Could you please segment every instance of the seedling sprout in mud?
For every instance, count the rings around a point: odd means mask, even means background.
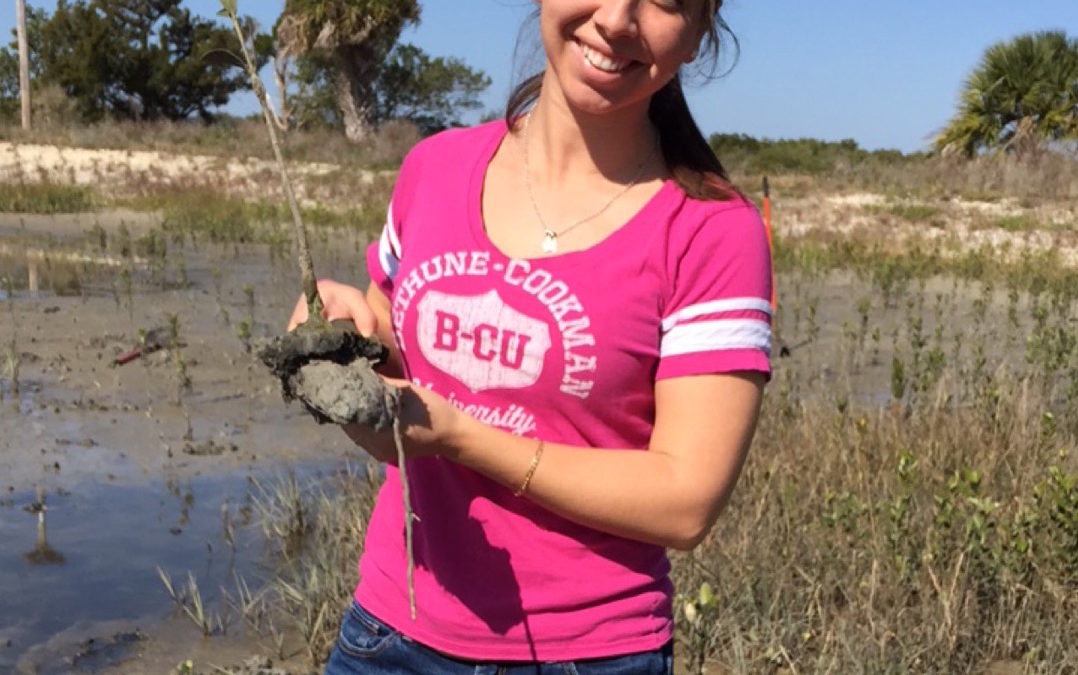
[[[412,539],[412,514],[398,414],[400,402],[400,391],[387,386],[372,368],[384,363],[389,351],[373,336],[368,338],[323,318],[324,303],[319,295],[308,243],[307,233],[281,151],[265,90],[247,46],[247,40],[238,20],[236,0],[221,0],[222,9],[219,14],[231,20],[243,57],[234,59],[246,69],[262,109],[282,184],[293,219],[302,287],[307,306],[307,320],[291,332],[268,340],[258,346],[257,355],[280,380],[285,399],[298,398],[319,422],[329,421],[339,424],[357,423],[381,430],[392,426],[396,442],[399,470],[403,488],[410,605],[412,619],[417,614],[413,578],[414,562]]]

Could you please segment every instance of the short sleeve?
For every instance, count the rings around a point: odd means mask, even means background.
[[[387,210],[386,222],[379,238],[368,246],[366,255],[368,270],[371,280],[389,297],[392,293],[403,252],[401,244],[410,206],[418,184],[421,163],[420,156],[422,143],[411,150],[402,163]]]
[[[757,370],[770,376],[772,260],[764,226],[755,207],[746,201],[714,206],[715,212],[698,220],[696,226],[673,230],[667,264],[669,289],[662,320],[658,379],[681,376]]]

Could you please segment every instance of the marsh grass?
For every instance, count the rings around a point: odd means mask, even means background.
[[[1038,202],[1046,200],[1066,201],[1078,199],[1078,157],[1067,153],[1044,152],[1020,159],[1005,154],[987,155],[971,160],[933,156],[923,153],[903,154],[890,150],[864,151],[851,141],[828,143],[812,139],[765,141],[727,136],[711,142],[712,146],[739,186],[757,186],[764,175],[770,177],[777,194],[801,196],[822,192],[866,191],[930,200],[960,197],[969,200],[996,202],[1009,197]]]
[[[782,258],[779,322],[793,342],[812,330],[805,306],[821,302],[816,289],[852,278],[876,291],[877,300],[859,301],[855,321],[848,322],[831,350],[803,340],[788,360],[777,360],[751,455],[730,507],[708,539],[694,554],[675,557],[679,635],[689,672],[982,672],[995,665],[1023,672],[1073,672],[1078,666],[1078,425],[1071,412],[1078,406],[1078,288],[1071,270],[1046,268],[1041,259],[1025,258],[1012,265],[934,265],[915,257],[851,256],[846,248],[833,266],[818,249],[809,254],[792,246]],[[881,347],[864,335],[891,334],[889,353],[873,355]],[[870,370],[873,358],[891,365]]]
[[[286,227],[291,217],[285,204],[263,200],[248,200],[207,189],[192,190],[164,190],[142,197],[120,201],[124,206],[141,210],[155,210],[161,213],[162,228],[172,236],[181,238],[204,239],[214,243],[264,243],[270,245],[272,256],[281,257],[291,245]],[[305,222],[316,227],[357,229],[373,237],[383,225],[391,187],[386,181],[380,181],[358,189],[354,195],[355,205],[336,208],[313,206],[300,208]]]
[[[1063,262],[1057,250],[1027,251],[1014,255],[985,246],[970,250],[954,249],[940,241],[908,241],[903,245],[889,245],[864,237],[841,237],[823,233],[788,239],[776,233],[775,241],[775,265],[778,270],[814,274],[840,270],[847,270],[875,284],[888,302],[895,293],[908,288],[915,280],[941,275],[953,276],[957,279],[995,283],[1005,286],[1040,291],[1052,288],[1078,288],[1078,269]]]
[[[102,201],[92,188],[52,182],[0,182],[0,212],[51,214],[66,213],[77,213],[91,211]]]
[[[4,353],[4,365],[5,375],[8,381],[10,393],[17,405],[19,400],[20,390],[20,375],[21,357],[18,349],[17,336],[13,333],[10,343]],[[2,387],[0,387],[0,401],[2,401],[4,393]]]
[[[215,611],[208,610],[203,600],[201,592],[193,574],[189,571],[186,584],[178,586],[174,583],[170,575],[160,567],[156,567],[157,572],[169,596],[178,610],[187,617],[197,626],[204,637],[227,633],[227,616]]]
[[[1019,232],[1032,230],[1040,228],[1040,223],[1029,214],[1015,214],[1017,215],[1004,216],[999,218],[994,221],[994,226],[1009,232]]]
[[[1073,460],[1074,436],[1052,423],[1060,404],[1041,394],[1035,379],[992,376],[959,400],[943,394],[941,384],[911,403],[906,393],[892,409],[851,404],[841,389],[833,399],[798,400],[783,393],[796,384],[780,381],[771,392],[761,420],[754,452],[729,511],[689,565],[684,559],[677,566],[678,588],[690,595],[705,581],[713,585],[719,609],[710,628],[710,659],[723,666],[718,672],[758,672],[789,668],[796,672],[977,672],[993,661],[1017,661],[1033,672],[1069,672],[1078,666],[1075,556],[1078,551],[1078,494]]]
[[[939,207],[923,204],[895,204],[888,209],[890,214],[905,220],[913,222],[920,222],[933,220],[940,215],[940,211]]]
[[[192,380],[189,373],[188,364],[182,350],[182,345],[181,325],[178,313],[172,312],[165,312],[168,330],[168,340],[167,347],[171,364],[174,372],[176,385],[175,404],[182,407],[184,394],[192,391]],[[140,341],[144,343],[145,339],[140,333]],[[188,418],[188,428],[190,428],[190,423]]]
[[[351,465],[328,479],[312,480],[302,484],[292,475],[265,486],[256,483],[255,513],[273,553],[276,574],[265,591],[274,614],[286,629],[301,636],[311,662],[318,665],[327,659],[337,635],[340,619],[347,608],[356,584],[356,557],[363,547],[365,530],[382,477],[381,469],[375,462],[357,466]]]

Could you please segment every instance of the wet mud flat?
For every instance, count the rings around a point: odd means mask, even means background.
[[[252,482],[293,471],[317,479],[363,457],[333,425],[316,425],[303,408],[283,403],[278,380],[258,362],[251,349],[257,339],[280,334],[299,293],[292,257],[264,244],[210,242],[161,232],[154,218],[145,214],[111,213],[50,217],[0,216],[0,340],[0,672],[170,672],[181,662],[191,658],[202,672],[214,672],[206,663],[232,668],[252,655],[276,651],[236,623],[224,634],[205,638],[188,618],[178,614],[155,570],[160,566],[180,585],[192,574],[211,609],[221,609],[221,588],[234,589],[236,572],[255,586],[262,573],[261,536],[248,518]],[[1004,291],[983,294],[977,285],[936,278],[920,288],[913,284],[887,303],[870,283],[841,272],[817,276],[780,275],[773,382],[767,395],[822,396],[847,388],[864,402],[886,405],[894,339],[909,324],[910,302],[921,302],[926,335],[945,323],[947,345],[971,319],[977,302],[988,302],[982,326],[995,357],[1022,361],[1023,328],[1008,328]],[[322,275],[365,286],[364,236],[346,230],[316,234],[313,254]],[[40,538],[39,489],[44,495],[46,535]],[[288,671],[307,672],[298,649]],[[872,324],[858,336],[866,301]],[[117,242],[125,228],[131,244],[126,254]],[[782,393],[787,381],[800,382],[800,390]]]
[[[208,640],[176,609],[155,569],[160,565],[181,586],[192,573],[209,608],[221,606],[220,587],[235,588],[235,572],[256,589],[261,574],[261,536],[250,522],[251,478],[267,482],[291,472],[309,480],[365,458],[336,428],[315,424],[301,407],[283,403],[279,383],[249,351],[252,341],[281,332],[299,293],[292,258],[261,244],[215,243],[168,236],[145,214],[117,213],[46,217],[0,215],[0,489],[0,672],[169,672],[187,658],[226,666],[267,650],[238,625]],[[351,232],[334,232],[314,241],[323,274],[365,285],[364,237]],[[39,542],[38,491],[44,495],[46,536]],[[122,227],[132,242],[125,256],[116,243]],[[145,251],[150,236],[166,251]]]

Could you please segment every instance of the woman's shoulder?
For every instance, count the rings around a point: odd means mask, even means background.
[[[731,186],[729,197],[725,199],[701,199],[688,196],[685,197],[685,213],[693,218],[708,220],[713,219],[737,221],[743,219],[759,219],[759,211],[755,203],[747,196]]]
[[[692,240],[702,236],[709,238],[751,238],[764,234],[764,226],[760,211],[750,198],[735,190],[727,200],[711,200],[699,199],[683,195],[681,205],[672,219],[669,234],[672,238]]]

